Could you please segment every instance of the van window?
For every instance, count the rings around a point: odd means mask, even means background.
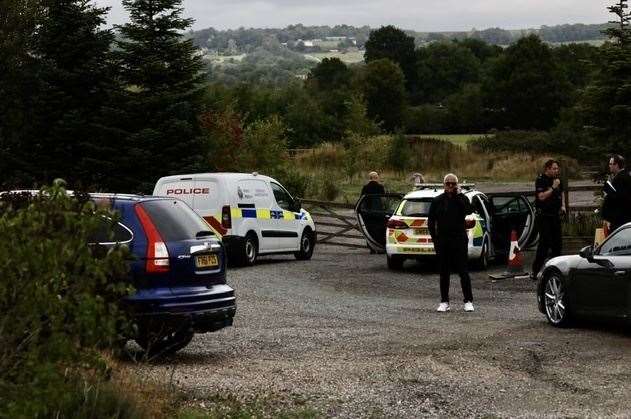
[[[276,202],[282,209],[291,211],[293,208],[293,200],[287,191],[283,187],[276,183],[270,182],[274,195]]]
[[[216,212],[220,211],[220,207],[227,204],[221,200],[220,191],[216,180],[206,179],[197,179],[195,182],[195,186],[193,191],[194,195],[194,202],[192,206],[196,211],[200,211],[200,214],[204,216],[211,215],[210,212]]]
[[[188,205],[192,206],[194,205],[193,201],[194,195],[195,182],[191,179],[189,180],[172,180],[167,182],[160,185],[158,189],[154,195],[161,196],[166,196],[172,198],[177,198],[185,201]]]
[[[242,180],[238,182],[236,191],[237,197],[237,202],[244,204],[254,204],[256,208],[271,208],[271,193],[266,182],[261,180],[248,179],[246,180]]]

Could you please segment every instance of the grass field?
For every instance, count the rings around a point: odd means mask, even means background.
[[[431,134],[427,135],[423,134],[421,135],[414,135],[412,136],[425,139],[427,138],[431,138],[449,141],[457,145],[465,145],[473,139],[479,138],[483,136],[488,136],[488,134],[482,135],[484,134]]]
[[[344,62],[348,64],[362,62],[364,59],[364,51],[345,52],[331,52],[309,53],[304,55],[307,56],[312,57],[320,61],[325,58],[337,58]]]

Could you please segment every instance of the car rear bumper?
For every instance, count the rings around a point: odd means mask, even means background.
[[[386,252],[389,257],[394,255],[414,258],[435,257],[436,253],[433,245],[423,244],[386,244]],[[475,259],[481,257],[482,246],[473,246],[469,243],[468,250],[468,259]]]
[[[233,289],[225,283],[208,287],[197,287],[189,289],[181,289],[176,293],[150,294],[141,292],[125,299],[124,303],[137,321],[157,321],[167,323],[191,322],[193,329],[197,332],[214,331],[232,325],[233,319],[236,312],[236,299]]]

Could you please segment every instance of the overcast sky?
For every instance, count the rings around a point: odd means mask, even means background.
[[[196,19],[192,29],[214,28],[221,29],[244,27],[279,27],[300,23],[307,25],[326,25],[347,24],[355,26],[367,25],[374,27],[391,24],[401,28],[422,31],[460,31],[475,28],[501,27],[507,29],[532,28],[541,26],[568,23],[602,23],[611,19],[606,8],[613,0],[389,0],[188,0],[184,0],[185,16]],[[95,0],[99,6],[110,6],[109,24],[123,24],[128,17],[119,0]]]

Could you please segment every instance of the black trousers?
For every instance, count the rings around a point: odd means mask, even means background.
[[[559,256],[561,254],[562,244],[561,221],[558,216],[548,216],[539,214],[536,219],[536,223],[539,234],[539,241],[534,262],[533,261],[532,270],[533,276],[536,276],[543,266],[549,254],[553,257]]]
[[[441,302],[449,302],[450,272],[458,273],[460,277],[464,302],[473,302],[471,280],[468,271],[468,239],[466,236],[457,238],[449,237],[440,238],[438,249],[438,256],[440,275],[440,282]]]

